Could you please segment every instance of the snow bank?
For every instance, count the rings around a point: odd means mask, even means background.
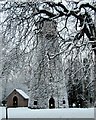
[[[94,108],[72,108],[56,109],[36,109],[20,108],[8,108],[8,118],[94,118]],[[0,117],[2,116],[3,119],[5,117],[5,113],[6,113],[4,108],[0,108]]]

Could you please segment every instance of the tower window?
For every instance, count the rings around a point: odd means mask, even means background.
[[[63,104],[65,104],[65,100],[63,100]]]
[[[49,100],[49,108],[55,108],[55,101],[53,97],[52,96]]]
[[[34,105],[37,105],[37,100],[35,100],[34,103]]]

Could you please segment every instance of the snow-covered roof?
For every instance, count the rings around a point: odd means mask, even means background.
[[[16,91],[26,99],[29,99],[29,97],[25,92],[20,89],[15,89]]]

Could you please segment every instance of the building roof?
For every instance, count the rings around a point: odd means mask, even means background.
[[[20,89],[15,89],[16,91],[26,99],[29,99],[29,97],[25,92]]]
[[[12,92],[8,95],[7,96],[6,98],[8,98],[8,96],[14,91],[18,92],[23,98],[28,99],[29,99],[29,97],[25,92],[20,89],[16,89],[12,90]]]

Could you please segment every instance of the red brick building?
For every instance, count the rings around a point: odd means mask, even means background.
[[[19,89],[15,89],[7,96],[6,100],[7,102],[7,107],[28,107],[28,103],[29,97],[25,92]]]

